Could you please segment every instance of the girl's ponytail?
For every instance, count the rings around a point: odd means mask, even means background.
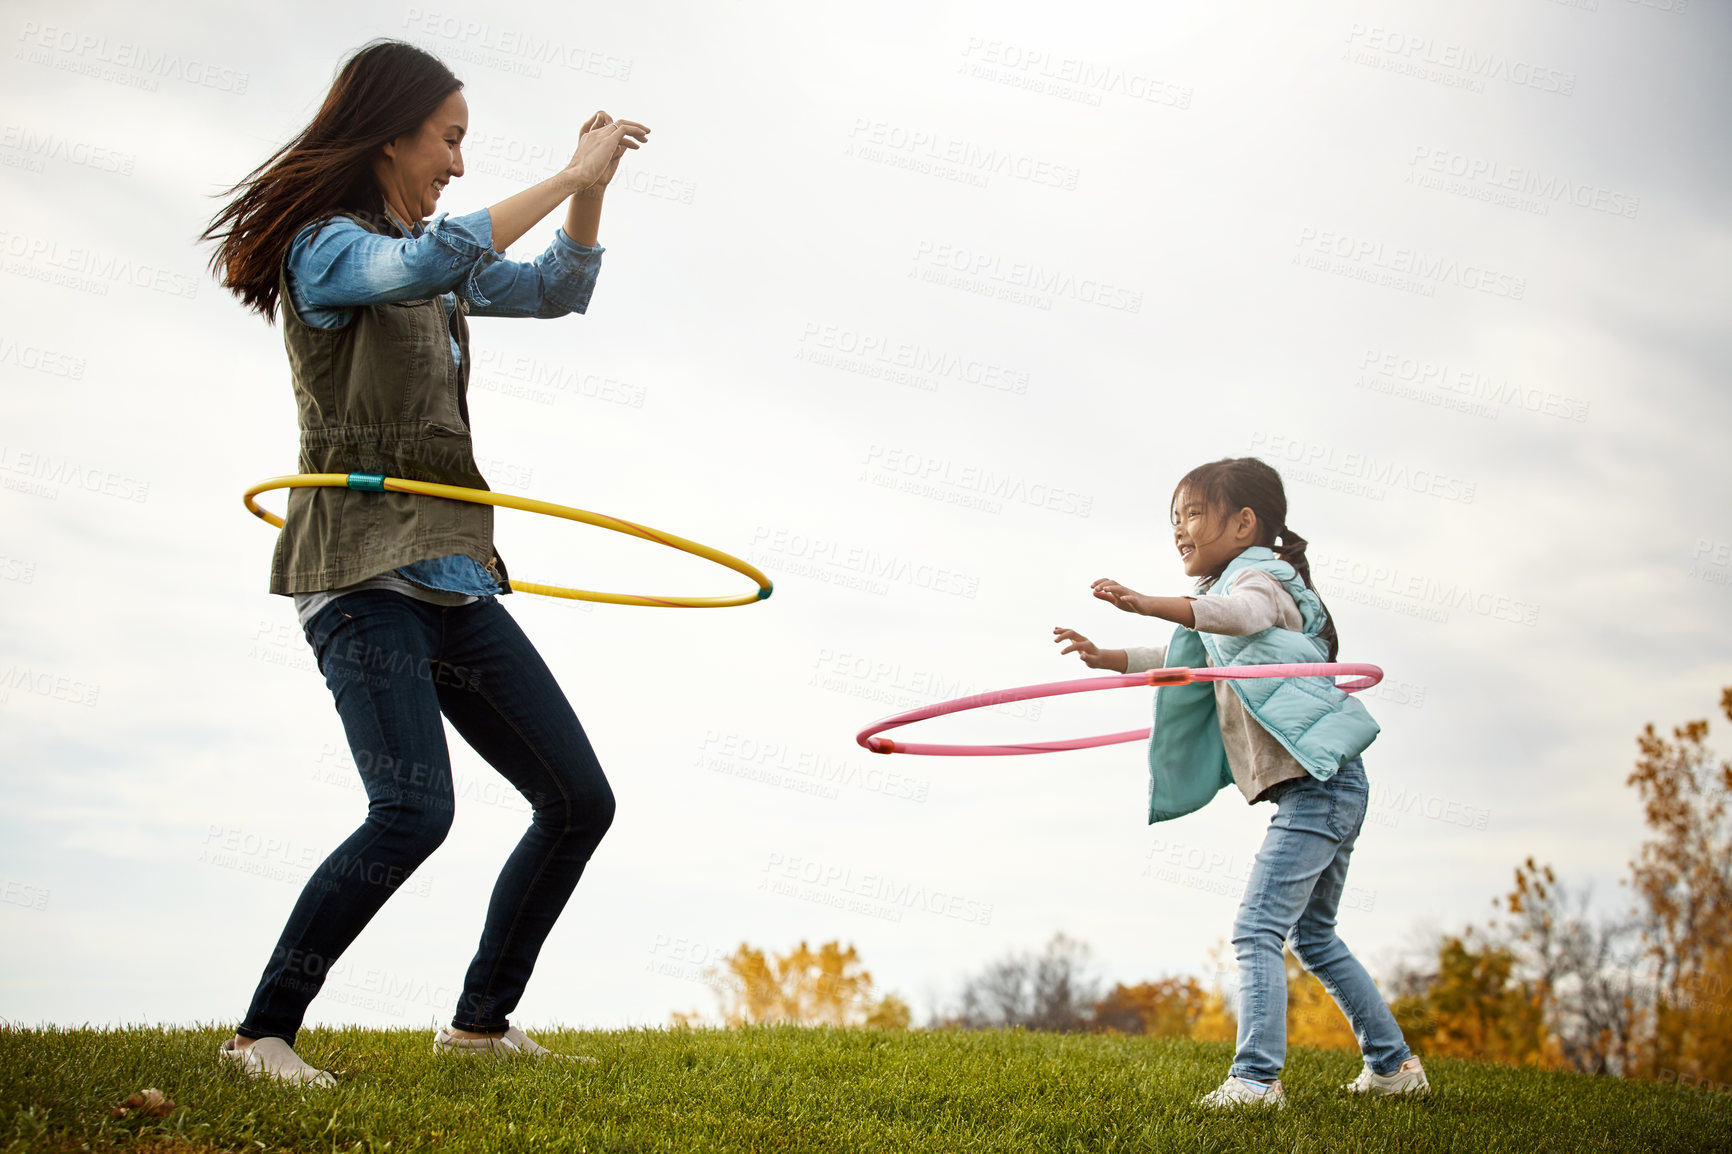
[[[1316,588],[1311,576],[1306,556],[1307,541],[1284,525],[1276,533],[1276,543],[1271,547],[1278,557],[1292,566],[1306,586],[1316,593]],[[1325,623],[1319,635],[1328,645],[1328,661],[1335,662],[1339,648],[1339,640],[1333,619],[1324,606]],[[1318,603],[1322,605],[1321,595]]]

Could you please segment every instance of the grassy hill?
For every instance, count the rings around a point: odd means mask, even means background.
[[[1356,1100],[1336,1089],[1358,1072],[1356,1053],[1296,1050],[1283,1077],[1290,1101],[1286,1111],[1209,1112],[1194,1103],[1219,1083],[1230,1061],[1230,1046],[1107,1036],[754,1028],[737,1031],[533,1031],[550,1048],[599,1058],[597,1065],[441,1058],[430,1052],[431,1030],[308,1029],[297,1042],[304,1058],[339,1074],[338,1088],[306,1091],[248,1080],[218,1065],[214,1053],[226,1029],[0,1029],[0,1151],[418,1151],[1071,1151],[1444,1152],[1703,1151],[1732,1149],[1732,1095],[1459,1061],[1427,1061],[1434,1091],[1427,1100]],[[144,1087],[157,1087],[178,1105],[162,1119],[110,1119],[109,1108]]]

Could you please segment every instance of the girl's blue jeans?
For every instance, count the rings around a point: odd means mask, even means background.
[[[1275,786],[1277,810],[1254,862],[1232,935],[1240,973],[1240,1011],[1232,1076],[1265,1083],[1276,1080],[1285,1062],[1287,993],[1282,943],[1290,941],[1294,955],[1320,982],[1347,1017],[1368,1066],[1377,1074],[1391,1074],[1411,1055],[1397,1022],[1369,975],[1336,933],[1336,912],[1343,895],[1349,859],[1367,810],[1368,786],[1362,761],[1355,757],[1326,782],[1308,776]]]
[[[454,819],[454,791],[442,717],[531,804],[531,824],[505,863],[492,892],[477,951],[467,971],[452,1025],[476,1032],[501,1032],[523,993],[539,951],[614,815],[615,799],[583,729],[547,666],[504,607],[491,595],[460,607],[442,607],[387,590],[364,590],[338,597],[309,619],[304,631],[335,700],[369,803],[364,822],[314,871],[294,907],[237,1033],[247,1037],[278,1036],[292,1043],[330,968],[394,892],[443,841]]]

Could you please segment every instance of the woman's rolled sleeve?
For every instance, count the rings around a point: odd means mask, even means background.
[[[369,231],[347,217],[339,216],[302,230],[291,246],[288,258],[290,287],[297,309],[327,311],[427,297],[462,287],[469,299],[480,271],[501,260],[491,247],[491,217],[485,209],[457,218],[444,213],[419,235],[411,238],[391,237]]]
[[[427,227],[424,235],[444,247],[467,272],[457,291],[474,306],[481,309],[490,303],[482,284],[484,271],[494,265],[503,262],[503,255],[493,250],[491,209],[484,209],[456,218],[443,213]]]
[[[475,278],[484,301],[470,294],[473,315],[551,318],[586,311],[596,280],[604,247],[583,245],[572,240],[563,229],[556,229],[554,239],[546,250],[530,262],[502,260],[477,268]]]

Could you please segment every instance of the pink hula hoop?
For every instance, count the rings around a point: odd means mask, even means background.
[[[1150,728],[1067,740],[991,745],[963,745],[897,742],[877,736],[884,731],[929,718],[1017,701],[1132,686],[1167,686],[1199,682],[1251,678],[1352,676],[1357,679],[1337,686],[1348,694],[1372,687],[1382,680],[1383,671],[1373,664],[1305,663],[1301,664],[1152,669],[1142,673],[1103,676],[1026,686],[973,695],[906,711],[878,720],[859,731],[856,743],[871,752],[950,756],[1018,755],[1081,749],[1139,740],[1149,737]]]

